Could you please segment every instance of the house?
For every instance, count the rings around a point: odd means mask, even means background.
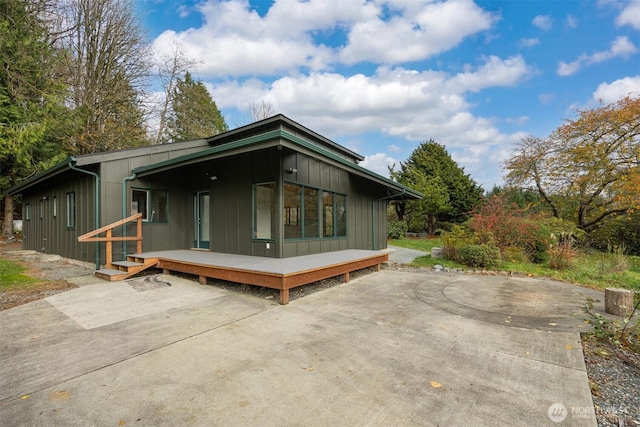
[[[272,117],[210,138],[72,157],[10,189],[9,194],[22,194],[23,212],[23,247],[96,264],[96,270],[105,263],[105,250],[116,260],[137,251],[133,241],[116,242],[111,250],[103,240],[94,244],[77,242],[79,236],[137,213],[141,214],[143,252],[190,249],[220,253],[275,258],[286,258],[354,249],[375,250],[386,248],[386,222],[388,201],[395,199],[419,199],[422,194],[357,165],[363,157],[282,115]],[[136,234],[133,224],[121,228],[120,236]]]

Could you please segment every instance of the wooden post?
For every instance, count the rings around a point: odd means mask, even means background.
[[[199,284],[204,285],[208,284],[207,283],[207,277],[205,276],[200,275],[199,278]]]
[[[112,268],[112,258],[113,254],[112,247],[112,240],[111,242],[112,235],[112,231],[113,230],[109,229],[106,232],[106,255],[105,266],[108,270]]]
[[[605,312],[611,314],[618,316],[625,316],[632,311],[634,302],[634,292],[626,289],[612,288],[605,288]]]
[[[281,289],[280,292],[280,303],[281,305],[285,305],[288,304],[289,300],[289,289]]]
[[[142,253],[142,219],[140,216],[137,220],[137,235],[138,241],[137,239],[136,249],[137,253]]]

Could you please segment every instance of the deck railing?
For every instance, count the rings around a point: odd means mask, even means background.
[[[112,268],[113,248],[112,246],[113,242],[136,241],[136,253],[142,253],[142,213],[138,213],[131,216],[107,225],[93,231],[84,234],[78,237],[78,242],[106,242],[106,247],[105,268]],[[125,236],[112,236],[113,229],[119,226],[128,224],[128,222],[137,221],[136,236],[127,237]],[[97,235],[105,232],[105,237],[96,237]]]

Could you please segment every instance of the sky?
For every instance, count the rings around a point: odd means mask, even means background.
[[[231,129],[248,123],[247,108],[253,103],[268,102],[277,112],[366,157],[360,165],[388,177],[388,165],[400,166],[422,142],[433,140],[445,146],[452,158],[485,190],[504,183],[503,163],[524,136],[545,137],[576,114],[576,109],[589,109],[613,102],[626,95],[640,96],[640,0],[512,0],[508,1],[436,0],[225,0],[137,0],[139,11],[156,59],[171,54],[171,46],[176,46],[195,63],[192,74],[205,84]]]

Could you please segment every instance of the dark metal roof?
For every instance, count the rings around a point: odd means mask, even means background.
[[[224,157],[235,154],[248,147],[255,149],[258,145],[264,148],[278,145],[295,149],[302,147],[336,162],[351,172],[382,185],[393,191],[397,191],[399,196],[410,199],[421,199],[423,194],[362,167],[355,163],[326,150],[284,130],[273,130],[267,132],[215,146],[209,149],[157,163],[152,165],[135,168],[133,172],[139,176],[149,175],[189,164],[220,157]]]
[[[318,156],[331,160],[350,172],[387,187],[388,190],[397,192],[397,194],[391,194],[388,198],[399,197],[413,199],[419,199],[424,196],[418,192],[362,167],[357,164],[364,157],[316,133],[281,114],[205,139],[141,147],[113,152],[99,153],[68,158],[49,169],[8,189],[10,195],[18,194],[30,187],[72,169],[68,165],[81,166],[97,165],[101,162],[174,149],[176,145],[197,146],[206,142],[210,147],[199,151],[147,166],[139,167],[133,170],[138,176],[147,175],[214,158],[225,157],[243,152],[266,148],[272,146],[280,146],[296,149],[304,149]]]

